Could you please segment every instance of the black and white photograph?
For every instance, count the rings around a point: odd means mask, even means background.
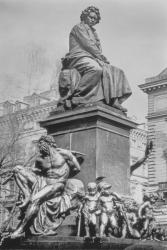
[[[167,13],[167,1],[163,0],[0,0],[0,248],[7,250],[15,249],[30,250],[66,249],[71,250],[79,249],[128,250],[146,249],[167,250]]]

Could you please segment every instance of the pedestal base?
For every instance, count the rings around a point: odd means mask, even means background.
[[[86,186],[88,182],[96,181],[94,180],[100,176],[105,176],[107,181],[112,184],[114,191],[121,193],[128,194],[129,192],[129,177],[130,163],[129,140],[130,129],[135,128],[136,124],[127,118],[122,112],[103,104],[95,104],[88,107],[77,109],[71,111],[58,113],[53,114],[44,121],[40,122],[41,126],[47,129],[48,133],[49,134],[54,136],[58,147],[67,148],[71,150],[78,151],[85,154],[84,161],[81,167],[81,171],[77,177],[83,181]]]
[[[124,250],[128,249],[139,250],[165,250],[167,247],[167,242],[146,241],[144,242],[138,240],[124,239],[101,238],[98,242],[94,238],[92,241],[88,242],[83,239],[85,238],[77,237],[58,237],[50,236],[44,237],[46,236],[41,236],[39,237],[33,237],[28,239],[24,239],[10,240],[6,241],[2,247],[1,245],[1,249],[9,250],[18,249],[27,250],[29,249],[34,250],[41,249],[45,250],[54,249],[63,249],[74,250],[79,249],[90,250],[88,249],[95,250],[100,249],[105,250],[109,249],[114,250]]]

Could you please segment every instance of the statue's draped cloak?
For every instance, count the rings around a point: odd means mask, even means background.
[[[30,228],[30,230],[33,235],[40,234],[45,234],[46,231],[59,224],[60,218],[63,214],[67,214],[70,210],[73,206],[73,208],[79,204],[79,197],[78,199],[76,198],[81,196],[81,197],[85,195],[84,187],[81,181],[73,178],[72,179],[68,179],[66,184],[65,189],[62,194],[43,203],[40,207],[36,217],[35,218]],[[43,187],[47,186],[45,179],[45,177],[37,176],[36,175],[36,180],[37,180],[33,187],[32,192],[32,196],[41,191]],[[72,198],[76,196],[75,200]]]
[[[53,223],[54,224],[58,223],[59,218],[61,214],[67,211],[71,207],[70,196],[64,192],[61,196],[56,197],[45,202],[40,206],[38,213],[30,229],[32,234],[39,234],[44,233],[44,231],[48,229],[53,227]],[[47,185],[44,177],[38,176],[36,176],[37,182],[34,184],[32,196],[39,192],[40,191]]]
[[[123,71],[116,67],[109,64],[103,62],[100,58],[102,51],[100,41],[96,32],[94,28],[89,26],[83,22],[79,24],[75,25],[71,31],[69,41],[69,52],[65,58],[68,63],[68,69],[77,68],[81,63],[83,69],[87,67],[87,59],[90,58],[97,62],[101,66],[102,70],[102,76],[99,82],[95,86],[91,86],[91,82],[87,82],[90,86],[90,91],[82,96],[78,97],[82,103],[95,102],[101,100],[105,100],[106,103],[109,104],[117,97],[121,103],[127,99],[131,94],[131,89],[129,84]],[[73,98],[75,98],[75,91],[77,92],[77,86],[73,94]]]

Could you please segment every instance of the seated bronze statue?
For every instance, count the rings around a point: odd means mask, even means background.
[[[131,89],[124,73],[121,69],[111,65],[102,52],[100,41],[94,27],[100,20],[100,14],[98,9],[92,6],[90,6],[82,12],[81,17],[80,15],[81,22],[73,27],[70,33],[69,40],[69,53],[62,60],[63,67],[59,79],[59,85],[60,99],[57,106],[64,106],[65,109],[70,109],[87,104],[101,101],[108,105],[109,105],[125,112],[128,111],[121,105],[131,94]]]

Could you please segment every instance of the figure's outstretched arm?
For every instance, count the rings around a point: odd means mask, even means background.
[[[77,173],[80,172],[80,165],[76,158],[72,153],[70,150],[63,149],[61,148],[57,148],[57,151],[67,160],[71,161],[73,166],[73,170]]]
[[[122,201],[121,197],[119,196],[121,195],[119,195],[115,192],[110,193],[119,201]]]
[[[153,148],[153,142],[151,141],[147,143],[144,156],[135,163],[134,164],[130,166],[130,174],[132,174],[134,170],[135,170],[143,164],[146,160],[150,154]]]

